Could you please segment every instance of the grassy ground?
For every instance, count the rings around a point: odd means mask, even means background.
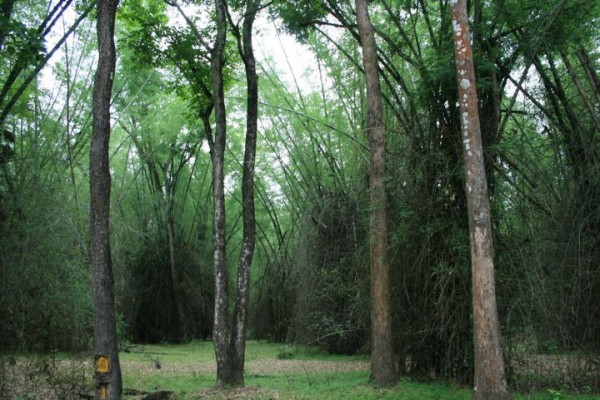
[[[447,383],[421,383],[402,378],[396,387],[388,389],[377,388],[368,383],[369,373],[368,359],[361,357],[333,356],[319,353],[313,349],[293,347],[261,342],[248,342],[246,359],[246,387],[218,392],[213,389],[215,378],[214,351],[211,342],[194,342],[182,345],[137,345],[127,346],[120,356],[123,374],[124,400],[139,400],[145,394],[161,390],[173,392],[173,399],[181,400],[204,399],[329,399],[351,400],[358,399],[429,399],[454,400],[471,399],[471,389]],[[52,359],[31,357],[20,357],[3,364],[3,377],[13,385],[6,385],[4,395],[0,394],[0,399],[21,400],[79,399],[81,394],[90,393],[93,374],[88,355],[75,361],[71,356],[55,355]],[[535,393],[517,394],[515,399],[550,400],[574,399],[583,400],[600,399],[598,395],[570,395],[557,390],[546,390]],[[10,363],[13,369],[6,369]]]
[[[246,359],[246,388],[217,393],[212,389],[215,379],[214,352],[212,344],[207,342],[195,342],[178,346],[137,346],[130,349],[130,353],[122,353],[122,360],[125,388],[148,392],[158,390],[169,390],[178,394],[178,399],[226,399],[230,398],[253,399],[391,399],[416,400],[427,399],[454,400],[471,399],[471,389],[451,384],[439,383],[421,383],[403,379],[392,389],[377,388],[368,384],[369,372],[368,358],[360,357],[334,356],[321,354],[312,349],[283,346],[278,344],[249,342]],[[515,395],[517,399],[551,400],[572,399],[588,400],[600,398],[593,395],[568,395],[557,390]],[[140,397],[130,396],[124,398],[133,400]],[[158,362],[161,368],[156,368]]]
[[[283,346],[275,344],[250,342],[247,349],[246,362],[246,387],[218,393],[212,389],[215,379],[213,344],[196,342],[180,346],[137,346],[122,355],[125,388],[147,392],[155,390],[169,390],[178,393],[180,399],[212,398],[216,399],[235,398],[268,399],[423,399],[470,399],[470,390],[449,385],[435,384],[418,384],[403,380],[394,389],[379,389],[368,384],[369,367],[368,360],[363,357],[332,356],[320,354],[310,349]],[[131,396],[124,398],[133,399],[138,397]],[[161,368],[156,368],[158,362]]]

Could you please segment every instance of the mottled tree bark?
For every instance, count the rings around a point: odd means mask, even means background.
[[[247,3],[241,34],[234,28],[238,41],[238,49],[244,63],[247,82],[247,100],[246,133],[242,183],[243,241],[238,261],[236,302],[231,341],[232,348],[233,384],[238,385],[244,385],[244,373],[246,338],[248,320],[250,296],[250,275],[255,245],[256,234],[254,190],[255,162],[257,135],[258,101],[258,79],[253,48],[252,33],[253,25],[261,0],[252,0]]]
[[[217,34],[212,53],[211,76],[213,88],[213,100],[216,123],[215,140],[211,140],[210,127],[207,128],[213,163],[213,192],[215,208],[213,238],[214,247],[215,295],[215,308],[213,334],[217,363],[217,387],[230,386],[240,386],[244,384],[244,373],[246,337],[250,296],[250,274],[255,245],[256,230],[255,223],[254,188],[255,161],[257,134],[258,100],[258,82],[252,40],[252,30],[254,21],[260,5],[260,0],[253,0],[247,3],[241,33],[238,27],[232,24],[234,34],[238,41],[238,49],[244,63],[247,79],[248,94],[247,101],[247,124],[242,183],[243,235],[242,246],[238,260],[236,300],[233,318],[233,328],[229,331],[228,296],[228,273],[225,258],[225,205],[223,177],[223,167],[226,136],[226,114],[223,91],[223,57],[227,27],[227,6],[224,0],[216,0]]]
[[[466,175],[466,192],[471,249],[474,356],[474,400],[510,399],[506,381],[503,356],[501,346],[499,321],[496,302],[490,209],[485,172],[478,107],[474,66],[469,34],[467,13],[465,0],[450,0],[453,29],[453,37],[457,72],[458,96],[460,107],[463,149]]]
[[[217,24],[217,34],[211,56],[211,76],[216,127],[214,140],[211,153],[212,157],[213,195],[214,212],[213,219],[213,266],[215,281],[215,292],[213,338],[215,350],[217,369],[216,387],[228,386],[232,380],[232,359],[228,340],[229,336],[228,277],[226,258],[225,214],[224,171],[224,156],[226,141],[226,114],[224,98],[223,72],[224,58],[224,51],[227,29],[226,5],[224,0],[215,0]]]
[[[115,16],[119,0],[98,0],[97,8],[98,64],[94,83],[93,102],[93,130],[90,154],[90,251],[94,316],[94,349],[96,364],[96,385],[95,398],[115,400],[121,398],[122,387],[117,340],[116,321],[114,307],[114,289],[109,239],[109,224],[111,179],[109,165],[110,105],[116,59],[114,39]]]
[[[370,249],[371,277],[371,377],[374,382],[384,385],[390,385],[395,383],[397,378],[391,328],[389,281],[387,222],[386,210],[387,204],[384,179],[385,175],[385,129],[383,121],[383,109],[377,61],[377,50],[374,34],[374,29],[370,20],[368,12],[367,0],[356,0],[357,20],[361,44],[367,91],[367,131],[370,147],[370,160],[371,164],[370,181]]]

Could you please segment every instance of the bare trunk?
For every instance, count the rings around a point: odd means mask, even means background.
[[[245,66],[248,93],[247,98],[246,135],[242,182],[243,232],[242,246],[238,260],[237,293],[231,342],[232,342],[233,384],[244,385],[244,371],[246,340],[250,295],[250,275],[255,245],[256,233],[254,189],[255,161],[257,134],[258,102],[258,79],[253,51],[252,34],[253,25],[260,1],[255,0],[248,3],[243,23],[241,36],[237,33],[239,51]]]
[[[466,178],[466,190],[471,248],[474,349],[474,366],[475,370],[474,385],[474,399],[479,400],[510,399],[506,381],[503,356],[501,346],[499,321],[496,303],[490,210],[483,155],[472,52],[469,35],[465,0],[450,0],[451,7],[458,87]]]
[[[215,349],[217,368],[217,377],[216,386],[221,387],[231,382],[232,368],[232,358],[228,341],[229,333],[228,288],[228,276],[226,260],[225,209],[224,176],[224,155],[226,140],[226,121],[223,80],[224,49],[227,29],[226,10],[226,5],[224,0],[215,1],[217,20],[217,35],[211,57],[211,77],[213,88],[213,97],[216,127],[212,152],[214,216],[213,221],[213,265],[215,281],[215,293],[213,339]]]
[[[118,0],[100,0],[97,4],[97,29],[99,53],[98,65],[95,80],[93,98],[93,134],[90,151],[90,253],[94,315],[94,346],[96,374],[96,384],[95,399],[103,399],[116,400],[121,398],[122,386],[117,342],[116,321],[114,307],[114,289],[109,239],[109,222],[111,179],[109,167],[110,105],[115,66],[114,26]]]
[[[373,382],[384,385],[390,385],[396,382],[397,377],[391,329],[389,278],[387,224],[386,210],[387,204],[384,179],[385,175],[385,128],[383,122],[383,111],[382,98],[380,86],[374,30],[369,17],[367,4],[367,0],[356,0],[357,20],[361,43],[367,90],[367,105],[368,109],[367,130],[370,147],[371,161],[370,184],[370,249],[371,271],[371,371]]]

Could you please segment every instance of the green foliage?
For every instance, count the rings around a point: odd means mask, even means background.
[[[308,37],[308,32],[310,28],[327,17],[328,13],[326,2],[319,0],[295,0],[291,1],[275,1],[273,5],[270,9],[273,16],[279,18],[283,21],[286,31],[294,35],[301,41],[306,41]]]
[[[197,186],[194,178],[206,176],[208,169],[208,157],[199,150],[202,139],[195,119],[188,119],[185,102],[172,91],[166,91],[159,69],[143,68],[133,72],[124,68],[122,74],[122,97],[117,102],[117,115],[121,120],[119,128],[114,130],[113,136],[117,143],[112,165],[121,172],[121,179],[115,189],[119,199],[119,219],[114,221],[120,229],[114,233],[124,239],[115,250],[119,255],[115,266],[124,283],[117,292],[124,318],[127,336],[139,342],[181,341],[182,327],[178,317],[177,298],[181,299],[186,315],[195,315],[184,326],[192,339],[209,337],[212,323],[212,280],[206,223],[207,216],[206,207],[193,207],[199,202],[194,198],[207,196],[209,183]],[[128,142],[129,152],[117,154],[118,149]],[[172,268],[176,268],[182,281],[175,283]],[[168,225],[173,229],[173,239],[167,235]],[[171,266],[171,250],[176,264]],[[175,294],[175,287],[179,287],[180,293]]]
[[[0,223],[0,235],[3,239],[0,244],[0,312],[3,316],[3,322],[0,328],[0,348],[15,350],[33,350],[40,351],[81,349],[88,346],[91,320],[91,301],[85,242],[85,223],[87,216],[81,212],[79,201],[85,201],[86,194],[84,190],[74,195],[79,188],[73,185],[70,179],[69,157],[62,124],[53,119],[52,110],[46,110],[42,115],[39,97],[34,97],[35,108],[27,113],[17,114],[23,124],[11,126],[16,139],[14,146],[15,156],[8,161],[2,161],[2,183],[0,192],[4,217]],[[85,178],[73,170],[73,174],[85,182]]]
[[[496,33],[516,27],[523,29],[517,37],[525,36],[535,38],[527,43],[519,43],[519,47],[524,49],[525,56],[531,56],[530,52],[540,45],[555,49],[559,47],[570,46],[578,46],[597,34],[597,21],[600,11],[598,3],[579,0],[569,0],[567,1],[551,1],[541,4],[535,1],[509,1],[502,4],[497,3],[491,4],[485,11],[490,13],[485,15],[485,19],[489,21],[495,18],[495,24],[491,24],[497,29]]]
[[[136,55],[137,62],[131,63],[128,68],[142,67],[149,65],[160,65],[164,58],[161,54],[161,40],[167,28],[168,18],[166,14],[166,3],[163,1],[148,0],[144,1],[124,1],[119,9],[118,16],[120,36],[119,43],[122,43],[123,47],[134,50]]]

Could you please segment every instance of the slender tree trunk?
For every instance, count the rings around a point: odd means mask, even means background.
[[[582,101],[589,113],[595,125],[597,130],[600,130],[600,119],[590,99],[587,95],[584,89],[583,85],[579,79],[578,75],[570,61],[568,55],[564,49],[560,49],[560,53],[564,64],[568,71],[570,76],[578,91],[580,97]]]
[[[600,102],[600,80],[597,75],[594,67],[586,52],[583,48],[579,48],[576,53],[581,65],[585,72],[589,82],[593,90],[594,95],[596,96],[596,100]]]
[[[114,42],[114,34],[115,16],[119,0],[99,0],[97,4],[97,30],[99,55],[93,95],[93,133],[90,151],[90,248],[94,318],[94,347],[96,371],[96,384],[95,399],[120,400],[122,389],[121,374],[118,353],[116,322],[114,307],[114,289],[109,239],[109,221],[111,180],[109,166],[110,105],[116,58]]]
[[[237,285],[236,304],[234,314],[234,323],[231,340],[232,344],[233,384],[244,385],[244,371],[246,340],[250,295],[250,275],[255,245],[256,235],[254,187],[256,145],[257,139],[258,95],[258,79],[252,41],[252,30],[260,0],[248,2],[243,23],[239,51],[244,63],[247,81],[247,105],[246,134],[242,184],[243,232],[243,240],[238,262]],[[240,39],[238,34],[238,45]]]
[[[232,382],[232,357],[228,342],[229,332],[228,289],[229,285],[226,258],[225,211],[224,176],[224,156],[226,141],[226,115],[224,97],[223,77],[224,51],[227,28],[226,5],[225,0],[215,0],[217,23],[217,33],[211,57],[211,76],[216,127],[212,153],[214,214],[213,219],[213,265],[215,281],[215,293],[213,339],[215,349],[217,369],[216,387],[222,387]]]
[[[466,178],[466,190],[471,248],[474,349],[475,358],[474,400],[510,399],[506,381],[503,356],[501,347],[499,322],[496,302],[490,209],[485,173],[477,99],[473,58],[469,35],[467,13],[465,0],[450,0],[451,8],[460,110]]]
[[[370,175],[370,249],[371,271],[371,372],[373,381],[379,384],[386,385],[394,384],[397,379],[391,327],[389,281],[387,222],[386,210],[387,204],[384,179],[385,175],[385,128],[383,122],[383,109],[377,61],[377,53],[373,27],[369,18],[367,0],[356,0],[357,20],[361,43],[367,91],[367,106],[368,110],[367,131],[370,147],[371,170]]]

